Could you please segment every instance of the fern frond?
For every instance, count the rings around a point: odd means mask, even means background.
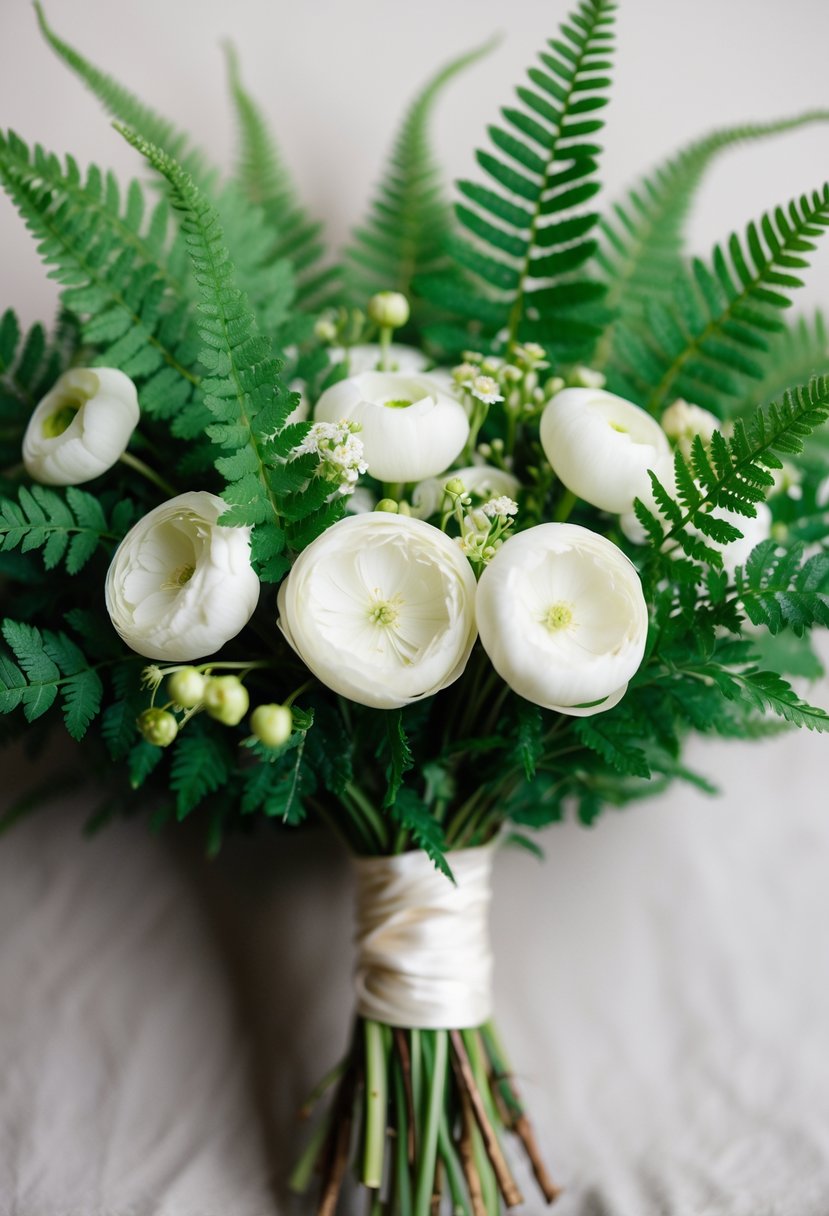
[[[161,202],[145,221],[144,193],[135,181],[129,186],[123,203],[116,179],[92,166],[84,177],[71,157],[63,168],[57,158],[38,147],[32,151],[13,133],[0,138],[0,179],[38,243],[39,253],[63,288],[62,305],[81,321],[82,338],[97,348],[97,363],[120,368],[138,384],[141,409],[151,416],[170,417],[187,407],[199,378],[192,370],[196,353],[191,303],[183,296],[186,265],[182,265],[178,246],[169,261],[166,252],[169,206]]]
[[[199,721],[193,721],[174,743],[170,774],[170,787],[176,795],[176,813],[179,820],[184,819],[208,795],[219,789],[229,779],[234,767],[234,755],[222,731],[208,731]]]
[[[118,543],[133,517],[132,505],[125,500],[118,504],[111,520],[107,520],[99,499],[70,485],[62,493],[42,485],[20,486],[17,502],[0,497],[0,552],[19,548],[23,553],[40,549],[47,571],[63,562],[68,574],[73,575],[79,572],[92,557],[101,542]]]
[[[218,173],[210,165],[203,152],[190,146],[189,137],[144,103],[122,84],[94,65],[79,52],[63,40],[48,24],[43,8],[39,0],[33,0],[41,32],[49,45],[62,61],[77,75],[115,119],[135,130],[150,142],[160,147],[182,164],[190,175],[207,190],[215,183]]]
[[[269,339],[260,334],[247,298],[237,287],[217,212],[182,168],[168,155],[129,130],[118,128],[127,140],[168,179],[171,199],[180,216],[201,298],[197,321],[204,348],[198,357],[208,373],[200,388],[208,417],[206,433],[220,453],[213,462],[227,484],[223,495],[229,507],[221,519],[227,526],[253,526],[252,553],[262,579],[278,582],[290,563],[285,550],[293,527],[286,528],[284,498],[303,489],[310,478],[306,460],[292,459],[279,444],[279,434],[296,402],[280,381],[280,363],[273,355]],[[307,512],[308,516],[319,506],[311,499]],[[292,527],[308,521],[291,520]],[[337,504],[335,510],[344,511],[344,504]]]
[[[464,291],[462,277],[425,279],[419,290],[432,302],[448,309],[454,296],[456,313],[474,317],[474,299],[482,294],[498,307],[499,323],[483,327],[486,335],[505,329],[508,342],[536,340],[562,361],[574,361],[592,350],[604,320],[604,286],[584,273],[597,247],[593,235],[599,216],[585,207],[600,189],[596,176],[599,146],[589,141],[604,125],[597,112],[607,103],[615,5],[608,0],[582,0],[540,56],[542,67],[528,69],[530,86],[517,89],[520,106],[502,110],[507,127],[491,126],[488,131],[497,153],[478,151],[477,162],[490,179],[490,186],[462,180],[457,185],[466,200],[455,209],[467,237],[450,239],[448,249],[457,265],[475,284]],[[465,295],[469,303],[458,309],[457,297]]]
[[[801,542],[783,550],[774,540],[766,540],[755,547],[735,579],[740,601],[749,620],[756,625],[765,625],[773,635],[788,627],[797,635],[817,624],[829,626],[829,552],[821,551],[804,560],[805,547]]]
[[[77,341],[77,335],[73,334],[67,351],[60,333],[54,342],[48,342],[44,327],[39,323],[32,326],[24,338],[15,313],[10,308],[0,318],[0,471],[19,463],[23,435],[34,407],[50,388],[66,366],[68,358]]]
[[[760,404],[766,404],[782,396],[785,391],[799,384],[807,383],[811,378],[829,372],[829,336],[824,316],[819,309],[810,317],[800,316],[774,339],[764,366],[762,379],[747,385],[739,400],[729,407],[729,416],[745,416]]]
[[[269,235],[269,261],[287,260],[293,268],[297,282],[296,303],[303,308],[320,306],[337,273],[332,267],[321,271],[317,264],[324,251],[321,222],[312,219],[303,206],[263,114],[242,83],[236,53],[228,42],[226,52],[230,88],[237,122],[238,146],[235,180],[244,198],[261,210],[265,218]]]
[[[781,457],[800,454],[805,439],[829,419],[829,377],[824,376],[785,394],[781,402],[758,408],[747,423],[737,420],[729,440],[716,431],[712,439],[709,456],[698,437],[694,441],[690,463],[677,451],[675,458],[678,484],[681,488],[680,507],[652,472],[657,515],[639,503],[636,513],[648,531],[653,546],[652,559],[662,569],[673,569],[669,554],[679,546],[691,561],[718,567],[722,564],[721,553],[702,538],[707,536],[720,545],[734,539],[735,528],[711,512],[719,508],[750,518],[756,515],[756,505],[765,499],[774,480],[768,470],[781,468]],[[702,578],[702,570],[693,566],[689,572],[695,578]],[[664,524],[656,516],[661,514]]]
[[[456,58],[439,70],[425,85],[408,108],[398,132],[386,167],[362,225],[354,230],[351,242],[345,250],[345,282],[350,302],[357,306],[364,305],[367,298],[379,291],[394,290],[410,296],[414,274],[433,274],[446,264],[445,241],[452,227],[452,212],[443,195],[440,171],[430,146],[429,129],[435,107],[444,89],[459,73],[489,53],[495,42],[490,42]]]
[[[770,712],[782,718],[794,726],[820,732],[829,732],[829,713],[802,700],[786,681],[778,673],[752,669],[741,672],[726,672],[715,669],[710,673],[725,697],[734,700],[740,698],[754,708],[763,712]]]
[[[614,317],[605,331],[590,365],[602,368],[611,361],[616,328],[637,328],[643,317],[647,303],[654,300],[670,301],[673,281],[683,268],[683,229],[696,192],[712,162],[730,148],[785,133],[813,123],[829,121],[829,110],[814,110],[793,117],[757,124],[744,124],[718,129],[686,146],[641,179],[600,223],[602,241],[595,257],[608,283],[607,304]],[[779,391],[808,379],[812,371],[779,385]]]
[[[75,740],[83,737],[90,722],[99,713],[103,689],[98,673],[87,662],[81,651],[65,634],[39,630],[31,625],[7,619],[2,623],[2,634],[16,662],[0,651],[0,713],[7,713],[22,705],[26,720],[30,722],[43,715],[60,695],[66,728]]]
[[[794,272],[805,268],[816,241],[829,226],[829,184],[819,190],[763,215],[758,223],[749,223],[743,242],[733,233],[725,249],[715,245],[710,265],[696,258],[691,270],[676,278],[669,303],[654,301],[646,305],[642,330],[617,333],[617,362],[608,369],[608,388],[639,402],[655,414],[676,397],[684,397],[722,415],[724,398],[740,396],[747,379],[761,380],[770,336],[781,331],[780,311],[790,305],[790,292],[803,284]]]

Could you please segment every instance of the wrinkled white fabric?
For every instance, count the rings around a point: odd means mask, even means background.
[[[390,1025],[415,1028],[463,1028],[481,1025],[491,1016],[493,961],[489,937],[489,915],[494,845],[452,852],[447,856],[456,881],[455,885],[420,851],[392,857],[357,858],[355,989],[358,1014]]]

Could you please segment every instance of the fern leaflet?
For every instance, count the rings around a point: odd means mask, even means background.
[[[797,635],[817,624],[829,626],[829,551],[819,551],[804,560],[805,545],[798,543],[784,551],[774,540],[766,540],[755,547],[735,580],[741,603],[749,620],[756,625],[765,625],[773,635],[788,627]]]
[[[82,739],[91,720],[99,713],[103,691],[101,681],[96,671],[90,667],[81,651],[65,634],[39,630],[31,625],[7,619],[2,623],[2,634],[16,662],[0,651],[0,713],[7,713],[22,705],[27,722],[33,721],[47,712],[60,694],[66,728],[73,738]]]
[[[20,487],[17,500],[0,498],[0,552],[19,548],[23,552],[41,550],[45,569],[50,570],[63,561],[68,575],[77,574],[92,557],[101,542],[118,542],[134,518],[133,505],[126,500],[119,502],[109,521],[98,498],[73,486],[67,487],[63,493],[40,485]]]

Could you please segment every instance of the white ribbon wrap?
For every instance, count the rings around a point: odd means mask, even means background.
[[[437,870],[421,850],[389,857],[356,858],[357,885],[355,982],[358,1014],[392,1026],[423,1029],[479,1027],[491,1017],[493,960],[489,940],[488,916],[491,899],[491,876],[495,847],[491,845],[449,853],[448,858],[457,886]]]

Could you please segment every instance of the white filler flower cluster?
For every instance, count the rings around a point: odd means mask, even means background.
[[[364,445],[358,436],[359,424],[343,420],[339,422],[318,422],[313,424],[308,434],[296,450],[300,453],[311,453],[319,456],[318,474],[331,481],[339,482],[338,489],[340,494],[349,495],[353,493],[359,476],[367,472],[368,466],[364,458]]]

